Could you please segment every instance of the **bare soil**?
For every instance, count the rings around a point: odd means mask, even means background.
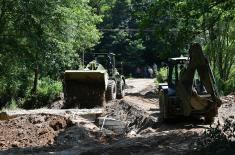
[[[55,139],[59,132],[73,125],[71,121],[62,116],[38,114],[39,115],[23,115],[10,120],[0,121],[0,146],[2,150],[8,149],[11,148],[32,147],[44,146],[48,146],[52,145],[55,141]]]
[[[124,129],[122,134],[113,131],[107,128],[103,128],[93,119],[83,114],[87,112],[71,109],[62,110],[56,109],[49,109],[30,111],[17,110],[0,114],[0,140],[0,153],[23,154],[46,154],[50,153],[66,155],[69,154],[189,154],[198,148],[197,141],[202,138],[205,130],[209,128],[209,125],[204,125],[202,120],[198,119],[197,120],[182,118],[176,119],[171,122],[163,123],[158,120],[159,116],[159,108],[158,97],[155,88],[154,79],[128,79],[127,82],[126,96],[121,100],[115,100],[106,104],[106,106],[102,111],[102,117],[113,118],[126,124],[126,128]],[[220,107],[218,116],[215,122],[218,120],[222,122],[226,117],[234,118],[235,112],[235,95],[232,94],[221,98],[224,104]],[[95,113],[92,110],[87,113]]]

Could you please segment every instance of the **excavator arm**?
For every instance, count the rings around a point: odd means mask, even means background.
[[[200,44],[196,43],[190,46],[189,53],[189,63],[187,67],[181,75],[178,82],[176,89],[176,93],[177,97],[181,100],[181,104],[183,108],[183,112],[185,116],[189,116],[191,113],[193,109],[198,110],[202,110],[207,109],[208,111],[208,117],[213,117],[217,114],[218,108],[221,104],[222,103],[218,96],[217,92],[215,88],[215,81],[212,73],[207,59],[203,54]],[[208,98],[199,96],[196,91],[193,87],[193,83],[194,77],[196,71],[197,71],[202,83],[210,97]]]

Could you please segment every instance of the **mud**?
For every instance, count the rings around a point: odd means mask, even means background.
[[[73,125],[72,122],[64,117],[60,116],[50,115],[23,115],[25,116],[20,116],[9,120],[1,121],[0,122],[0,146],[1,150],[3,150],[13,148],[33,147],[44,146],[48,146],[52,145],[55,141],[55,139],[59,132]]]
[[[69,154],[191,154],[194,150],[198,149],[197,141],[203,138],[204,131],[208,129],[210,125],[204,125],[202,121],[183,118],[163,123],[158,120],[159,116],[159,105],[157,96],[155,92],[153,79],[140,79],[140,81],[134,79],[127,81],[129,84],[127,91],[127,96],[121,100],[115,100],[106,104],[104,111],[102,116],[123,122],[126,126],[123,133],[119,134],[106,127],[102,128],[94,119],[88,120],[83,113],[75,113],[75,109],[69,109],[63,112],[57,109],[44,110],[47,114],[34,113],[32,110],[29,114],[21,115],[15,111],[16,117],[10,117],[0,122],[0,154],[8,153],[17,154],[45,154],[50,153],[66,155]],[[218,116],[215,120],[223,120],[229,117],[234,119],[235,109],[235,95],[232,94],[221,98],[224,104],[220,107]]]
[[[152,117],[150,113],[137,105],[136,105],[133,103],[124,99],[118,102],[113,102],[107,105],[106,108],[104,115],[107,117],[110,117],[120,121],[125,122],[126,126],[125,131],[123,132],[127,133],[133,130],[136,130],[137,133],[144,129],[148,127],[152,127],[155,128],[160,125],[158,124],[161,122],[159,122],[157,117]]]

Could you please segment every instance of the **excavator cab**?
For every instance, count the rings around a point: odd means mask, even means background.
[[[167,79],[168,87],[172,89],[170,90],[175,90],[177,85],[177,84],[179,80],[182,76],[184,72],[187,68],[187,64],[189,63],[189,58],[187,57],[178,57],[176,58],[169,58],[168,61],[168,70]],[[205,89],[197,72],[196,72],[194,77],[193,80],[193,86],[199,95],[202,95],[207,93],[207,91]],[[175,91],[171,94],[173,95],[175,95],[176,91]]]
[[[170,58],[168,59],[167,68],[167,83],[160,83],[159,86],[159,91],[160,109],[161,119],[165,120],[167,119],[171,119],[182,114],[182,108],[180,103],[180,99],[176,96],[176,89],[178,82],[187,66],[186,66],[189,62],[189,58],[187,57],[177,57],[175,58]]]
[[[175,89],[178,81],[179,79],[181,74],[185,68],[185,64],[188,63],[188,57],[180,57],[176,58],[169,58],[168,61],[168,76],[167,80],[169,88]]]

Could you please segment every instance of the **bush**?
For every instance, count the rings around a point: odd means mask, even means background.
[[[17,100],[20,98],[24,98],[26,95],[27,90],[29,86],[30,80],[30,76],[23,72],[20,71],[16,73],[18,74],[5,75],[0,78],[0,108],[7,107],[11,104],[12,101],[15,101],[17,104]]]
[[[230,93],[235,91],[235,65],[231,70],[230,76],[229,76],[228,80],[225,81],[221,79],[219,75],[218,76],[218,71],[214,74],[215,76],[216,81],[218,89],[218,91],[220,94],[221,95],[226,95],[230,94]]]
[[[167,69],[168,68],[164,67],[162,68],[158,71],[155,72],[156,78],[155,84],[156,82],[157,86],[159,83],[162,83],[166,81],[167,79]]]
[[[234,74],[232,78],[232,75],[227,81],[223,81],[223,80],[218,78],[218,77],[216,78],[217,88],[220,95],[226,95],[230,94],[230,93],[235,91],[235,76]]]
[[[33,95],[29,94],[31,93],[29,91],[25,102],[23,105],[23,108],[29,109],[34,108],[40,108],[47,105],[55,100],[59,98],[59,96],[62,91],[62,84],[60,81],[56,81],[51,79],[49,77],[43,78],[38,81],[38,86],[37,93]]]
[[[235,78],[234,77],[224,82],[224,94],[226,95],[230,93],[235,91]]]
[[[233,119],[234,118],[230,118],[225,120],[223,125],[218,121],[217,125],[213,127],[210,127],[204,134],[205,139],[199,141],[199,146],[200,146],[198,150],[199,154],[234,154],[235,152],[235,123]]]
[[[10,100],[12,101],[7,102],[7,103],[4,108],[4,109],[8,109],[13,110],[17,109],[18,107],[17,101],[14,99]]]
[[[235,91],[235,66],[234,66],[231,71],[231,72],[230,76],[228,80],[224,82],[224,94],[226,95],[230,93]]]
[[[46,100],[44,101],[51,101],[58,97],[60,93],[61,91],[62,93],[62,83],[58,81],[55,81],[49,78],[44,78],[40,80],[39,80],[37,93],[38,97],[45,98]]]

